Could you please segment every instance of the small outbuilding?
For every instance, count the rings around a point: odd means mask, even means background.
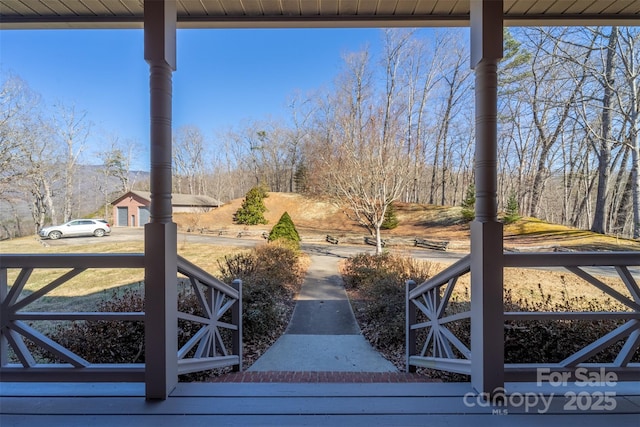
[[[150,221],[150,192],[133,190],[121,196],[112,202],[113,208],[113,225],[119,227],[142,227]],[[172,205],[173,213],[188,212],[207,212],[223,205],[223,203],[211,197],[202,195],[172,194]]]

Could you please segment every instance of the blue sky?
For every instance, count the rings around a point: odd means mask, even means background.
[[[178,67],[174,75],[174,128],[189,124],[198,126],[209,138],[229,128],[239,126],[247,120],[260,120],[269,117],[285,117],[287,101],[297,90],[305,93],[330,84],[339,71],[344,53],[359,51],[368,45],[377,51],[381,42],[381,29],[322,29],[214,30],[178,30]],[[99,139],[111,135],[140,142],[144,147],[148,146],[148,67],[143,58],[143,30],[2,30],[0,34],[0,67],[3,73],[11,72],[25,80],[32,90],[40,94],[47,106],[60,102],[86,112],[93,125],[93,138]]]

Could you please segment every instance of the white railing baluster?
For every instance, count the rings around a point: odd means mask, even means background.
[[[636,351],[640,346],[640,329],[635,329],[628,337],[625,343],[614,361],[614,365],[619,367],[623,367],[628,365]]]
[[[77,368],[81,368],[89,366],[89,362],[73,353],[39,332],[20,321],[14,321],[12,327],[12,329],[33,342],[69,363]]]
[[[623,265],[615,266],[616,270],[623,282],[626,286],[630,293],[636,303],[640,304],[640,289],[634,278],[632,276],[628,268]]]
[[[459,277],[470,272],[470,257],[466,256],[441,273],[417,286],[411,281],[407,282],[407,295],[406,299],[407,309],[407,371],[413,372],[417,366],[446,370],[453,368],[456,372],[469,373],[470,349],[448,330],[446,324],[455,321],[470,318],[470,311],[447,316],[446,311],[453,291]],[[427,329],[425,342],[421,347],[421,351],[417,353],[417,330]],[[416,308],[428,319],[423,322],[418,322]],[[466,360],[456,359],[452,344]],[[446,286],[442,296],[440,296],[440,290],[442,286]]]
[[[210,369],[231,366],[241,371],[242,359],[241,317],[236,316],[235,312],[241,313],[241,287],[227,285],[191,263],[182,257],[178,257],[178,272],[189,277],[193,290],[204,313],[204,317],[185,316],[179,313],[180,318],[201,324],[200,330],[183,346],[179,350],[179,370],[181,374]],[[231,335],[231,352],[227,349],[220,328],[230,331]],[[227,312],[231,317],[231,323],[220,321]],[[193,350],[192,358],[187,356]],[[205,287],[204,293],[200,287]],[[198,363],[193,359],[199,359]]]
[[[636,311],[640,311],[640,304],[636,303],[620,293],[613,289],[583,270],[578,267],[565,267],[577,276],[580,277],[602,291],[611,296],[617,300],[621,303],[627,306]]]
[[[586,282],[607,294],[626,307],[628,311],[593,312],[589,311],[555,312],[504,312],[504,321],[575,320],[617,320],[625,322],[603,336],[555,364],[550,363],[504,364],[508,381],[535,380],[536,369],[543,366],[561,371],[582,366],[592,369],[605,368],[618,373],[621,380],[637,378],[640,373],[640,363],[631,362],[640,345],[640,288],[629,267],[640,267],[640,255],[632,252],[612,253],[504,253],[504,264],[506,268],[518,267],[529,268],[554,268],[563,267]],[[469,311],[451,314],[445,313],[458,278],[469,272],[469,261],[467,256],[420,285],[408,281],[407,292],[407,371],[413,371],[419,366],[428,368],[467,374],[471,372],[471,350],[447,328],[447,324],[470,318]],[[613,267],[629,292],[628,296],[606,284],[585,269]],[[585,363],[589,359],[616,343],[626,340],[612,363]],[[425,330],[425,340],[418,353],[416,338],[418,330]],[[461,354],[462,358],[455,357],[453,347]],[[426,317],[426,321],[417,318],[417,312]],[[440,290],[444,285],[444,292],[440,298]]]
[[[2,303],[2,310],[9,310],[10,306],[14,304],[24,288],[34,268],[23,268],[18,275],[14,283],[11,287],[6,298]]]
[[[6,337],[14,351],[18,359],[23,366],[29,368],[36,366],[36,362],[32,355],[25,344],[23,337],[18,334],[12,330],[8,330]]]
[[[145,312],[60,312],[24,311],[32,304],[88,269],[122,268],[144,270],[144,254],[53,254],[49,255],[29,254],[3,254],[0,260],[0,381],[131,381],[140,382],[145,380],[145,365],[137,363],[91,363],[61,345],[24,322],[29,321],[145,321]],[[204,315],[178,313],[178,319],[203,325],[178,351],[178,373],[186,373],[230,366],[240,371],[242,364],[242,289],[240,281],[235,281],[233,286],[227,285],[179,256],[176,284],[180,281],[178,274],[186,275]],[[22,293],[35,269],[68,269],[58,277],[26,296]],[[37,362],[26,343],[25,339],[56,356],[62,363]],[[220,329],[230,330],[231,352],[224,343]],[[7,272],[12,269],[19,270],[10,286]],[[220,319],[228,313],[230,317],[230,323]],[[13,349],[13,359],[20,363],[9,360],[9,351]]]

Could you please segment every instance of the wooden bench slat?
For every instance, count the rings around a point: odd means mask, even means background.
[[[326,237],[326,241],[332,244],[336,244],[336,246],[339,242],[339,240],[337,238],[330,235],[327,235]]]
[[[415,238],[414,241],[415,246],[424,247],[430,249],[446,251],[448,247],[449,241],[433,241],[419,238]]]

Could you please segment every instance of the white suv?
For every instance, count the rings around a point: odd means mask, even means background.
[[[92,236],[101,237],[111,232],[111,228],[107,221],[99,219],[77,219],[58,226],[51,226],[42,228],[39,232],[39,235],[44,238],[48,238],[54,240],[64,237],[81,236]]]

